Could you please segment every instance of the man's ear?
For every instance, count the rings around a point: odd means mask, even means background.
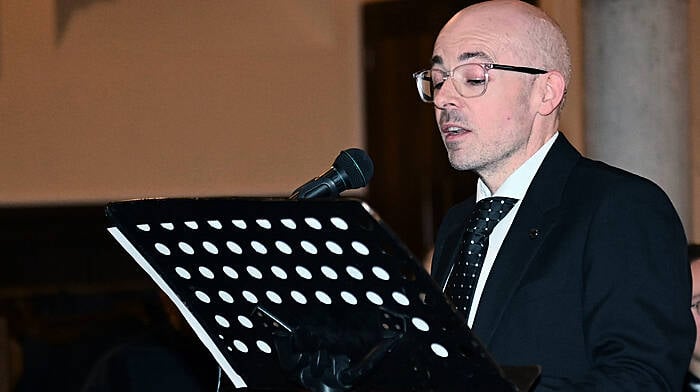
[[[566,91],[566,83],[563,75],[558,71],[550,71],[545,76],[546,78],[544,87],[544,91],[538,112],[541,115],[546,116],[554,112],[563,102]]]

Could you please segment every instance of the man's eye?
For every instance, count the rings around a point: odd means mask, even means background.
[[[443,80],[436,83],[434,81],[433,85],[433,89],[438,90],[443,86],[444,82],[444,80]]]
[[[465,82],[465,84],[473,86],[483,85],[485,81],[485,79],[467,79]]]

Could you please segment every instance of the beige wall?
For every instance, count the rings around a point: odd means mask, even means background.
[[[359,56],[359,1],[296,0],[292,1],[262,0],[128,0],[96,1],[72,12],[61,39],[57,41],[55,0],[0,0],[0,204],[93,201],[151,196],[238,195],[284,195],[328,167],[341,149],[363,145]]]
[[[204,3],[187,0],[98,0],[71,13],[61,37],[57,40],[57,12],[54,0],[0,0],[0,204],[99,201],[137,197],[215,195],[284,195],[309,178],[321,173],[341,149],[363,145],[362,94],[360,62],[360,5],[368,0],[210,0]],[[575,73],[561,127],[579,148],[584,150],[581,0],[540,0],[542,6],[560,22],[572,44]],[[700,110],[691,110],[691,147],[693,206],[690,239],[700,243]],[[691,63],[691,108],[699,107],[700,0],[690,0],[689,27]]]

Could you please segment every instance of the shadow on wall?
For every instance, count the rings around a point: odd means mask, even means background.
[[[115,2],[118,0],[55,0],[56,18],[56,24],[55,22],[56,29],[55,42],[58,47],[68,27],[71,18],[74,13],[91,6],[96,3]]]

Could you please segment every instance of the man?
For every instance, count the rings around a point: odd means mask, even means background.
[[[691,311],[695,322],[696,330],[696,338],[694,350],[689,365],[685,391],[692,392],[700,392],[700,261],[700,244],[690,244],[688,247],[688,259],[690,263],[692,278],[692,288]]]
[[[680,364],[689,362],[693,338],[693,323],[687,307],[690,289],[685,236],[679,218],[663,191],[646,179],[582,157],[558,130],[559,114],[571,74],[568,45],[556,24],[538,8],[513,0],[494,0],[470,6],[457,13],[444,27],[435,42],[431,69],[414,74],[422,100],[434,104],[437,123],[452,166],[459,170],[473,170],[479,177],[476,196],[453,207],[446,215],[437,236],[431,273],[499,365],[540,365],[543,372],[535,387],[535,391],[680,391],[685,371]],[[484,215],[466,229],[466,221],[473,215],[501,212],[495,217]],[[489,235],[476,227],[496,222]]]

